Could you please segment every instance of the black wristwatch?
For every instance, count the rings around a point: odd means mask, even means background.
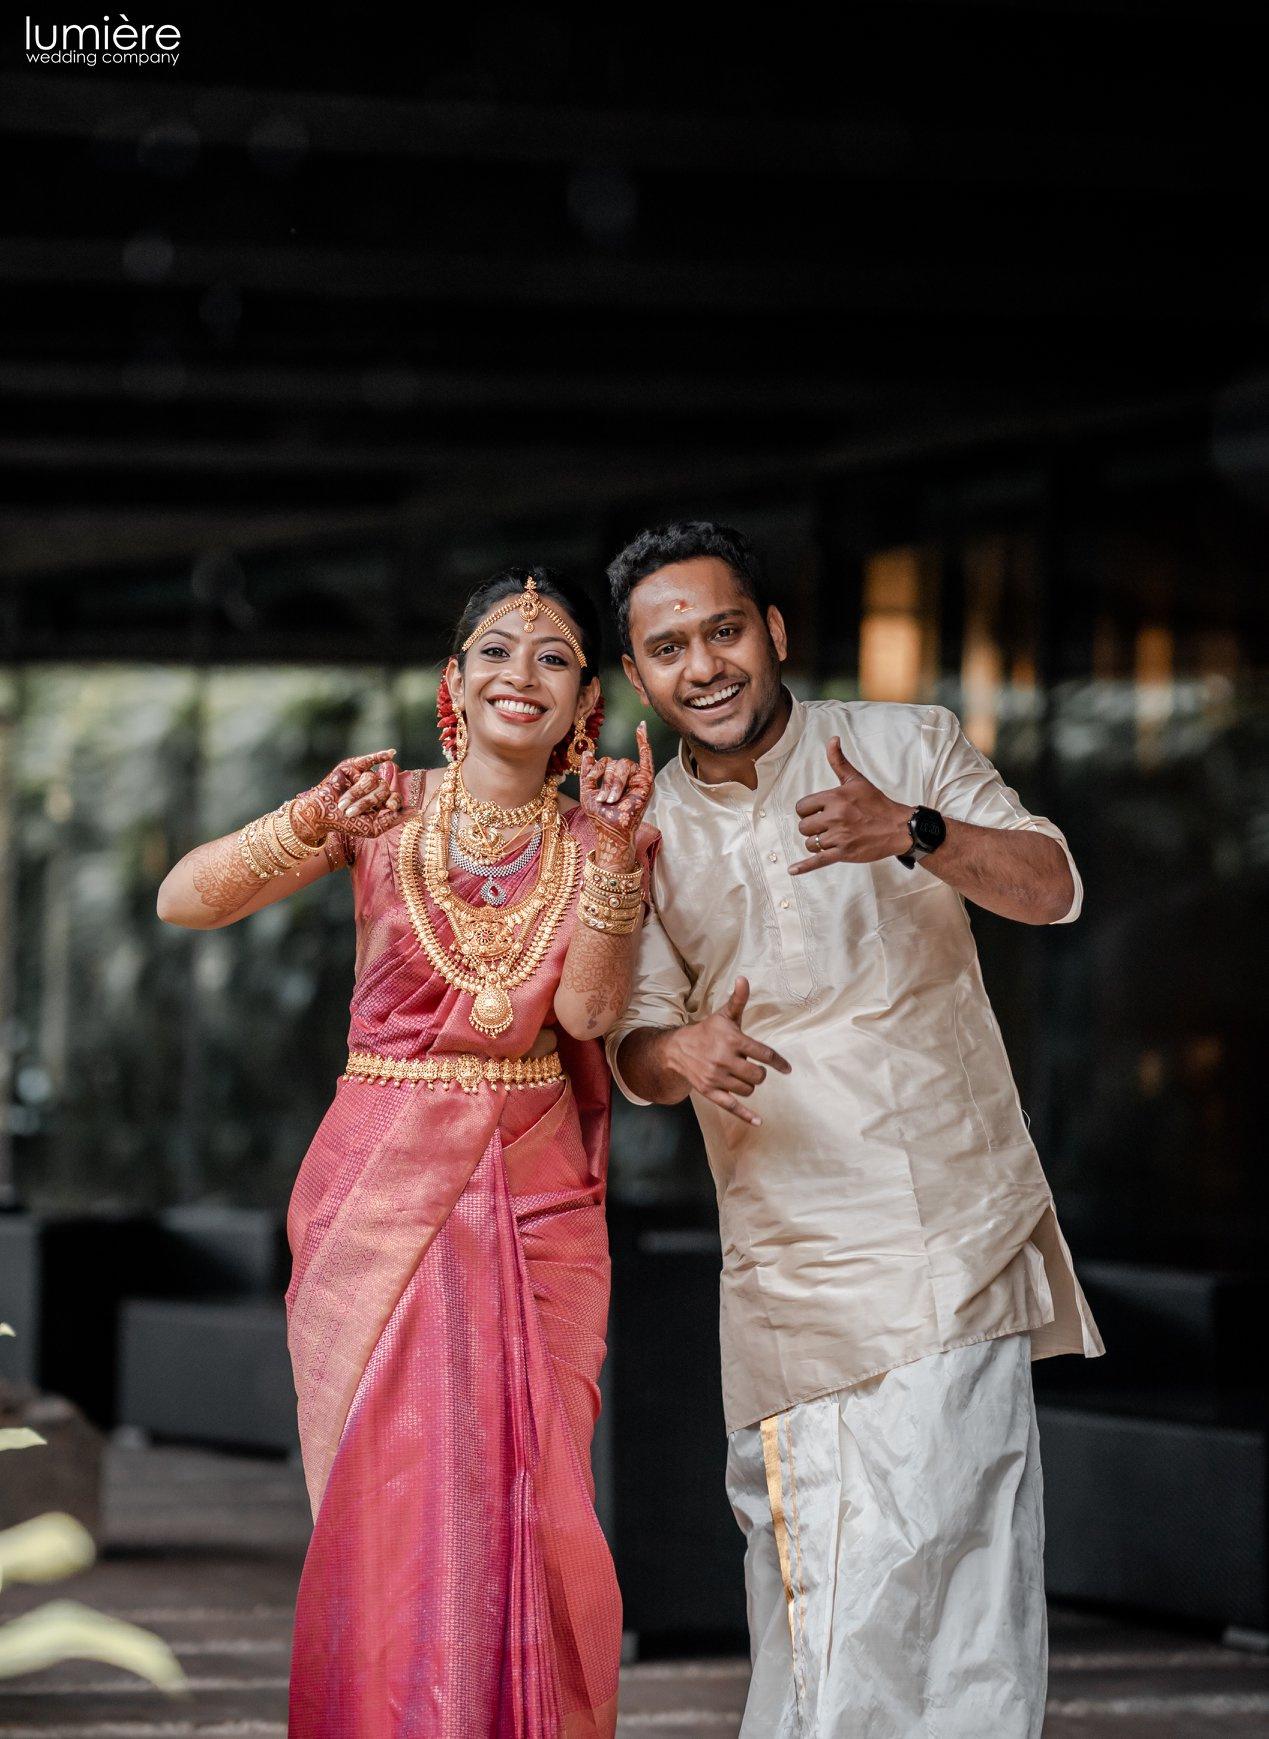
[[[907,823],[912,843],[909,852],[898,855],[899,861],[909,868],[914,867],[917,861],[935,851],[946,839],[946,826],[940,812],[930,808],[918,806],[913,812]]]

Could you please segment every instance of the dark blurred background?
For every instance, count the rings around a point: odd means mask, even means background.
[[[790,684],[800,694],[945,702],[1033,808],[1065,828],[1087,883],[1081,922],[1041,933],[973,912],[987,976],[1034,1132],[1111,1352],[1098,1368],[1041,1367],[1053,1592],[1251,1634],[1269,1630],[1266,1603],[1262,898],[1269,855],[1264,639],[1269,541],[1269,330],[1263,108],[1249,51],[1220,11],[1189,4],[886,2],[750,23],[633,11],[469,7],[431,16],[188,17],[176,66],[30,65],[11,17],[0,62],[0,968],[5,1004],[0,1312],[24,1330],[0,1369],[158,1437],[286,1449],[292,1399],[280,1336],[278,1216],[341,1064],[352,956],[348,886],[336,878],[235,928],[195,936],[158,925],[153,896],[174,858],[309,784],[342,754],[396,742],[404,764],[434,763],[436,668],[467,590],[506,560],[557,564],[601,593],[605,561],[642,524],[685,515],[736,522],[763,547],[791,633]],[[616,1294],[600,1484],[636,1632],[733,1641],[743,1625],[737,1536],[722,1495],[713,1193],[691,1118],[617,1105],[611,1162]],[[609,647],[607,749],[627,746],[639,711]],[[699,1532],[666,1594],[666,1503]]]

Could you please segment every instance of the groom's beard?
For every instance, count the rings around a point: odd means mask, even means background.
[[[724,755],[739,753],[756,741],[767,731],[781,706],[783,690],[780,661],[774,654],[759,686],[757,679],[751,681],[752,710],[747,724],[739,725],[736,736],[728,739],[716,740],[679,728],[690,750],[703,751],[709,754]],[[690,714],[690,708],[681,705],[679,712]]]

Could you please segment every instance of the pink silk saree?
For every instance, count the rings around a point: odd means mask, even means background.
[[[400,1086],[343,1077],[297,1176],[287,1222],[294,1265],[286,1303],[304,1464],[315,1521],[300,1586],[291,1666],[290,1739],[580,1739],[614,1734],[622,1612],[610,1554],[595,1515],[589,1449],[597,1414],[610,1281],[604,1205],[610,1087],[600,1044],[558,1033],[566,1079],[520,1089]],[[537,973],[513,994],[514,1025],[492,1040],[469,1024],[470,999],[434,974],[414,934],[399,885],[400,828],[358,848],[353,866],[358,951],[348,1048],[404,1059],[458,1052],[520,1057],[547,1023],[575,916],[569,911]],[[590,824],[577,808],[565,820],[583,853],[593,843]],[[508,885],[513,898],[532,883],[536,862]],[[475,900],[480,879],[458,876],[456,890]],[[400,774],[399,790],[412,795],[422,775]],[[431,907],[438,936],[449,941],[448,925]]]

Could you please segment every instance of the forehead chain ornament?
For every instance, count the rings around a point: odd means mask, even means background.
[[[480,636],[499,620],[516,610],[521,613],[525,633],[533,633],[538,616],[544,616],[552,622],[569,645],[581,666],[585,667],[586,659],[579,641],[567,622],[547,599],[543,598],[538,592],[536,580],[530,575],[521,594],[510,596],[484,618],[462,644],[460,651],[467,652]]]

